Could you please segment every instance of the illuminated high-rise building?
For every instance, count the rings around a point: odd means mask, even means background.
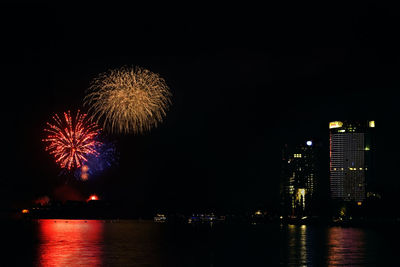
[[[360,206],[366,198],[367,191],[373,183],[373,172],[374,166],[373,151],[375,147],[373,140],[375,125],[375,121],[356,122],[354,121],[335,121],[329,123],[330,135],[330,188],[331,198],[335,200],[348,201],[356,201]]]
[[[317,183],[318,176],[317,155],[317,145],[310,140],[301,145],[293,146],[285,145],[282,151],[282,170],[281,193],[283,207],[285,215],[291,215],[300,216],[310,213],[311,205],[313,199]]]

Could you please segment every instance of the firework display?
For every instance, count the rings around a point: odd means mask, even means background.
[[[64,113],[61,119],[56,113],[53,117],[54,123],[47,123],[47,127],[43,130],[48,134],[46,139],[41,140],[48,144],[45,149],[47,151],[54,157],[57,164],[62,168],[69,170],[73,168],[80,168],[90,155],[98,155],[96,149],[101,143],[96,138],[100,132],[100,129],[97,124],[88,120],[86,114],[81,114],[79,109],[74,119],[71,116],[70,111]]]
[[[74,173],[75,178],[80,179],[84,181],[89,179],[89,177],[98,175],[108,168],[117,163],[117,159],[118,155],[117,155],[115,143],[111,142],[99,142],[95,147],[97,154],[90,154],[86,156],[87,161],[80,167],[82,168],[77,168]]]
[[[100,74],[92,83],[84,100],[84,104],[88,106],[91,117],[99,123],[102,122],[103,128],[115,133],[132,133],[136,134],[148,131],[162,122],[171,103],[170,99],[171,94],[165,80],[158,75],[148,70],[139,67],[129,68],[123,68],[108,71],[110,72]]]

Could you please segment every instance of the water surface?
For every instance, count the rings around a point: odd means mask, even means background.
[[[21,222],[1,227],[6,237],[4,242],[7,246],[3,257],[4,266],[125,266],[400,266],[398,261],[399,245],[398,247],[399,229],[394,225],[377,228],[329,227],[317,226],[304,226],[269,224],[252,225],[248,224],[180,225],[161,224],[148,221],[123,220],[119,221],[86,220],[39,220],[28,222]]]

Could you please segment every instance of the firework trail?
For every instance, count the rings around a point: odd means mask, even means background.
[[[48,134],[46,139],[42,139],[42,141],[48,143],[45,149],[47,151],[54,157],[57,164],[62,168],[66,168],[67,170],[71,170],[71,168],[79,168],[82,164],[82,163],[87,161],[87,155],[97,155],[96,146],[101,143],[94,138],[99,134],[100,130],[96,123],[91,122],[86,119],[87,115],[82,114],[78,111],[74,120],[71,116],[70,111],[64,112],[63,121],[56,113],[53,117],[54,123],[47,123],[47,127],[43,130]]]
[[[81,167],[76,169],[74,174],[75,178],[83,180],[88,180],[90,176],[95,176],[99,174],[108,168],[117,163],[117,159],[118,157],[115,143],[111,142],[100,142],[94,147],[98,154],[97,155],[91,154],[87,156],[87,160]]]
[[[171,103],[170,99],[171,94],[165,80],[158,75],[140,67],[130,68],[125,68],[110,70],[109,72],[100,74],[92,83],[88,90],[84,100],[84,104],[89,106],[89,112],[94,119],[98,122],[103,121],[103,128],[115,133],[132,133],[136,134],[148,131],[162,122]]]

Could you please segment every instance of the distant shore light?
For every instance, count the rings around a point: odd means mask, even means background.
[[[370,128],[374,128],[375,126],[375,121],[369,121],[369,126]]]
[[[94,200],[98,200],[99,199],[97,195],[91,195],[88,200],[89,201]]]

